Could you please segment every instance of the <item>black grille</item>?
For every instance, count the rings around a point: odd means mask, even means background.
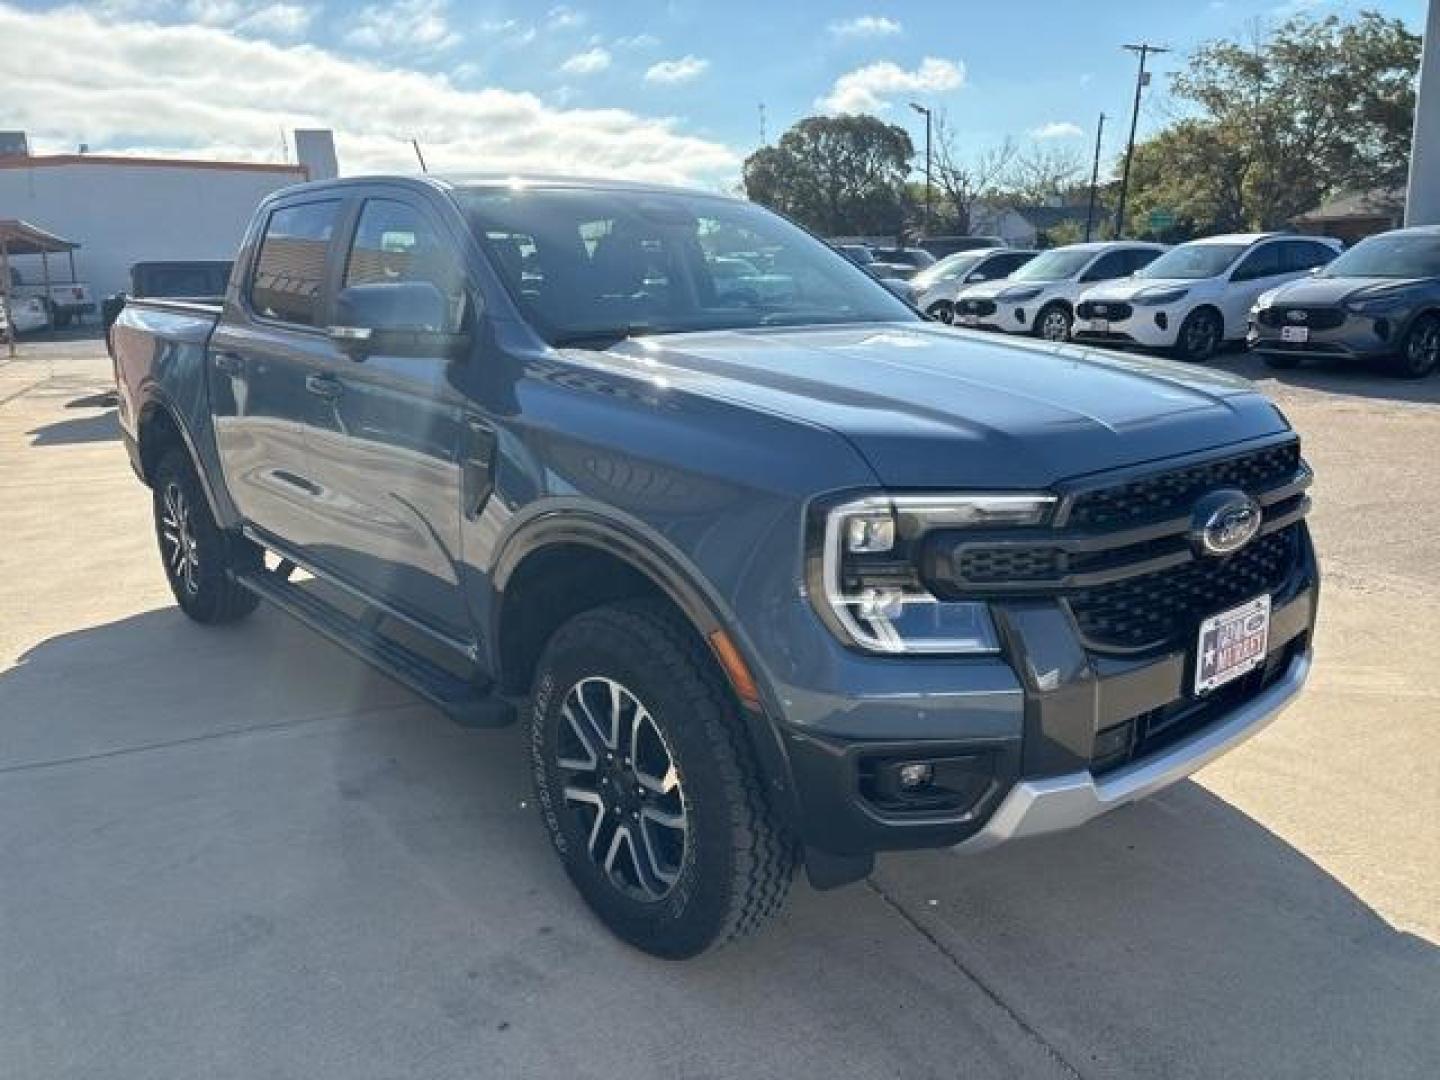
[[[1291,577],[1298,560],[1299,526],[1291,526],[1257,540],[1227,559],[1202,559],[1171,569],[1075,592],[1068,601],[1081,633],[1090,644],[1102,648],[1135,650],[1172,644],[1190,637],[1204,618],[1256,596],[1279,591]]]
[[[1162,473],[1119,485],[1076,495],[1070,511],[1069,523],[1076,526],[1109,529],[1188,514],[1197,498],[1215,489],[1230,487],[1253,493],[1293,478],[1300,466],[1299,442],[1290,442],[1244,455]]]
[[[1133,309],[1130,304],[1121,302],[1099,301],[1086,301],[1079,304],[1077,308],[1077,314],[1082,319],[1088,320],[1099,318],[1115,322],[1120,322],[1129,319],[1133,313]]]
[[[1318,331],[1334,329],[1342,325],[1345,319],[1344,312],[1338,307],[1271,307],[1260,310],[1256,319],[1263,325],[1277,327],[1288,325],[1307,328]]]
[[[1062,552],[1053,548],[1025,547],[971,547],[960,550],[955,559],[955,570],[958,578],[967,583],[979,584],[1012,581],[1041,581],[1053,579],[1061,573]]]
[[[988,300],[967,299],[960,301],[957,305],[957,309],[961,314],[980,316],[987,316],[993,314],[996,310],[996,305],[994,301]]]

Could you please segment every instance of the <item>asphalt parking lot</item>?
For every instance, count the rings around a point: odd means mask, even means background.
[[[1319,477],[1314,525],[1326,575],[1315,676],[1302,702],[1261,736],[1175,789],[1071,834],[965,859],[943,852],[884,858],[869,883],[820,895],[799,884],[787,915],[761,937],[687,965],[653,961],[609,939],[569,888],[531,807],[520,732],[462,732],[403,690],[272,610],[230,629],[192,626],[172,604],[154,547],[147,492],[131,477],[108,404],[109,365],[97,340],[22,345],[21,358],[0,362],[0,1075],[22,1078],[481,1077],[1436,1077],[1440,1070],[1440,693],[1434,673],[1440,630],[1440,378],[1407,384],[1353,370],[1298,370],[1277,380],[1242,355],[1221,362],[1260,378],[1300,431]]]

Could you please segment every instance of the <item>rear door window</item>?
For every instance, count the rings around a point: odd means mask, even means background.
[[[1255,280],[1283,273],[1280,246],[1278,243],[1268,243],[1252,250],[1234,271],[1231,280],[1237,282]]]
[[[263,317],[302,326],[317,326],[321,312],[327,257],[339,216],[341,200],[323,200],[279,208],[271,213],[259,249],[249,295],[252,308]]]
[[[1128,250],[1109,251],[1096,260],[1083,274],[1082,281],[1088,282],[1108,280],[1129,275],[1132,271]]]
[[[1157,249],[1137,248],[1128,252],[1128,262],[1129,266],[1128,273],[1133,273],[1145,267],[1155,260],[1163,252]]]

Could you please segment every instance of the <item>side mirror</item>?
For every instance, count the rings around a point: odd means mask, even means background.
[[[417,281],[355,285],[342,289],[337,296],[334,307],[334,324],[329,327],[329,336],[347,354],[358,360],[376,352],[404,356],[448,356],[459,350],[466,340],[466,334],[449,332],[445,328],[452,322],[449,304],[444,294],[433,283]]]

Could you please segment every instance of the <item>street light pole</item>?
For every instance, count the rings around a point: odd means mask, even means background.
[[[910,107],[925,117],[925,204],[924,215],[924,232],[928,236],[930,231],[931,223],[932,137],[932,110],[919,104],[911,102]]]
[[[1126,200],[1142,90],[1149,80],[1149,76],[1146,70],[1146,59],[1149,54],[1162,54],[1170,50],[1146,43],[1136,45],[1125,44],[1124,49],[1137,53],[1139,57],[1139,62],[1132,113],[1132,118],[1124,163],[1118,200],[1115,233],[1115,239],[1120,239],[1124,232]]]
[[[1107,114],[1100,112],[1095,143],[1091,180],[1084,238],[1087,243],[1091,240],[1093,223],[1096,208],[1098,177],[1098,172],[1103,132]]]

